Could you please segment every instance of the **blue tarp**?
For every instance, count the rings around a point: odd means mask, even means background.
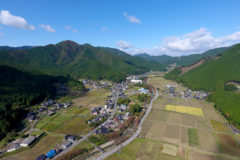
[[[48,157],[46,158],[51,158],[55,156],[56,155],[56,151],[54,150],[49,150],[51,151],[47,152],[46,156]]]

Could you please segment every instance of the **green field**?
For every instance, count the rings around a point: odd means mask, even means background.
[[[198,132],[197,129],[192,128],[188,128],[188,142],[190,146],[198,146],[199,144]]]
[[[42,130],[52,132],[63,125],[65,123],[69,120],[75,116],[75,115],[70,114],[58,113],[52,116],[53,117],[49,116],[51,117],[46,117],[46,119],[42,119],[38,124],[37,122],[36,128]]]

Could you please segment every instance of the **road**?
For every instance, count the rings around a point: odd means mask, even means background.
[[[144,121],[148,115],[151,111],[152,107],[152,103],[157,99],[158,95],[159,95],[157,90],[155,90],[156,92],[154,97],[151,101],[148,108],[143,117],[141,120],[141,121],[136,132],[128,139],[116,147],[111,150],[108,151],[103,153],[103,154],[96,158],[94,159],[97,160],[101,160],[105,159],[111,155],[118,151],[123,147],[129,144],[136,138],[139,136],[142,129],[142,126]]]
[[[85,135],[77,141],[76,141],[68,148],[64,150],[53,158],[54,159],[58,158],[56,157],[60,157],[60,156],[65,154],[71,150],[76,146],[85,140],[87,140],[87,138],[91,135],[96,132],[96,130],[100,128],[102,126],[108,121],[113,118],[113,117],[115,114],[117,110],[117,104],[119,93],[118,89],[117,92],[117,96],[115,102],[114,108],[113,111],[106,121],[93,130],[89,132],[89,133]]]

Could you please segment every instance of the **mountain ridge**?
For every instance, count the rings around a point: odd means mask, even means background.
[[[128,74],[137,74],[145,72],[152,70],[165,70],[165,67],[156,62],[153,63],[141,58],[137,58],[126,53],[122,53],[122,55],[112,54],[113,50],[105,50],[101,48],[92,46],[88,44],[79,45],[78,43],[68,40],[55,44],[51,44],[44,46],[33,47],[29,49],[25,50],[0,50],[0,64],[22,69],[35,71],[45,74],[61,75],[66,76],[71,76],[77,78],[103,79],[107,79],[115,81],[119,81],[124,79]],[[119,51],[120,50],[115,49],[114,52]]]

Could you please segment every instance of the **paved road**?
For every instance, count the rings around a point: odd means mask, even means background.
[[[53,159],[57,159],[56,158],[61,156],[61,155],[65,154],[71,150],[76,146],[85,140],[91,135],[96,132],[97,128],[98,129],[105,124],[108,120],[112,119],[115,114],[117,110],[117,104],[119,93],[118,89],[117,91],[117,96],[115,102],[114,109],[113,111],[106,121],[93,130],[89,132],[89,133],[85,135],[77,141],[74,142],[71,146],[60,153],[53,158]]]
[[[128,139],[116,147],[111,150],[108,151],[99,156],[100,157],[95,158],[95,160],[101,160],[105,159],[114,153],[118,151],[123,147],[129,144],[136,138],[139,136],[142,129],[142,126],[144,121],[150,112],[152,108],[152,104],[156,99],[158,96],[158,92],[159,91],[155,90],[156,92],[154,97],[151,101],[147,110],[145,114],[141,120],[141,121],[136,132]]]

